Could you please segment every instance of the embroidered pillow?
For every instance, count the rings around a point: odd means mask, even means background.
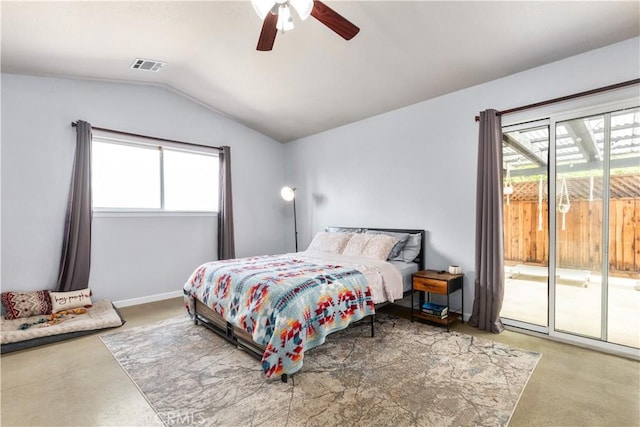
[[[65,292],[50,292],[52,309],[52,312],[56,312],[83,307],[92,307],[91,294],[90,288],[88,288],[82,290]]]
[[[393,259],[399,256],[410,236],[409,233],[404,233],[392,232],[376,230],[367,230],[366,233],[371,234],[384,234],[389,235],[396,238],[397,240],[396,244],[395,244],[390,253],[388,258]]]
[[[317,232],[307,250],[313,251],[317,251],[341,254],[347,244],[353,233],[341,233]]]
[[[24,318],[37,315],[42,315],[51,314],[52,310],[50,295],[47,289],[42,291],[24,292],[5,292],[1,294],[1,302],[6,311],[5,318],[11,320],[19,318]]]
[[[376,259],[383,261],[387,260],[394,246],[399,241],[394,237],[383,234],[375,234],[367,243],[360,256]]]
[[[348,242],[343,252],[343,255],[361,256],[365,248],[369,241],[373,238],[374,234],[354,234]]]

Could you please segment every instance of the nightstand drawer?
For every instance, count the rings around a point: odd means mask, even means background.
[[[443,280],[438,280],[426,278],[414,277],[413,280],[413,289],[417,291],[423,291],[441,294],[447,294],[447,281]]]

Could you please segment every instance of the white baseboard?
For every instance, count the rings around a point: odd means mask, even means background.
[[[118,308],[148,303],[163,300],[175,298],[183,296],[183,290],[178,290],[180,291],[176,291],[153,295],[142,297],[123,300],[118,301],[114,301],[113,304]]]

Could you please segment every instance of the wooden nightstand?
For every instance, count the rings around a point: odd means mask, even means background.
[[[458,318],[463,322],[464,305],[463,274],[440,273],[435,270],[422,270],[413,274],[411,300],[411,320],[417,319],[431,322],[447,326],[448,332],[450,324]],[[447,295],[447,306],[449,311],[447,317],[443,318],[432,316],[421,311],[423,305],[425,301],[425,293],[429,302],[431,293],[443,295]],[[461,296],[460,313],[451,311],[450,300],[450,295],[459,290]],[[420,297],[418,298],[419,304],[416,309],[414,298],[416,291]]]

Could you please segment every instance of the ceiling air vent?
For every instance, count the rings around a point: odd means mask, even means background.
[[[157,72],[166,64],[163,62],[145,59],[136,58],[132,64],[130,68],[136,70],[140,70]]]

